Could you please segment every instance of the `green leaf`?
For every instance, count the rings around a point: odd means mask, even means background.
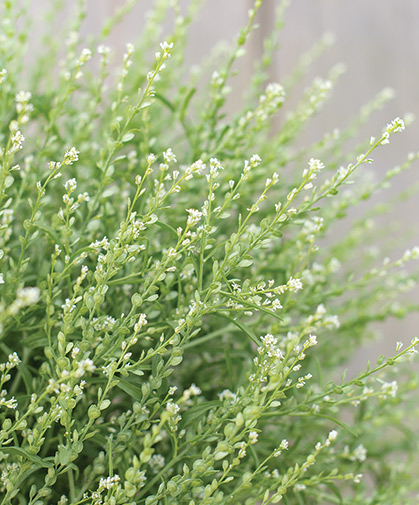
[[[12,446],[3,446],[5,447],[0,447],[0,451],[10,455],[17,455],[29,460],[34,463],[44,468],[48,468],[53,466],[53,463],[36,455],[32,454],[26,450],[20,447]]]
[[[111,403],[111,400],[107,399],[106,399],[102,401],[99,407],[101,409],[99,410],[104,410],[108,408]]]
[[[256,334],[246,325],[231,317],[227,315],[214,312],[213,315],[224,318],[230,321],[231,322],[247,335],[255,344],[259,346],[260,342]]]
[[[33,349],[41,347],[45,347],[48,346],[48,340],[45,334],[40,333],[36,333],[22,339],[22,341],[26,347]]]
[[[191,88],[188,93],[187,93],[183,102],[181,106],[180,113],[180,119],[183,120],[186,114],[187,109],[190,101],[196,91],[196,88]]]
[[[172,233],[177,237],[177,233],[175,229],[171,226],[166,223],[160,221],[156,221],[156,223],[155,224],[164,229],[171,232]]]
[[[231,357],[229,350],[227,346],[224,346],[224,353],[227,371],[227,374],[229,378],[230,382],[230,388],[232,389],[234,388],[233,377],[234,376],[233,369],[233,365]]]
[[[129,132],[124,135],[121,140],[122,140],[123,144],[124,143],[128,142],[133,139],[135,135],[134,134],[133,132]]]
[[[196,419],[201,417],[208,411],[215,408],[219,407],[221,404],[220,400],[212,400],[194,406],[190,408],[185,412],[183,416],[184,420],[183,426],[186,426]]]
[[[118,378],[118,382],[116,385],[117,387],[129,395],[129,396],[138,401],[141,401],[143,396],[142,393],[141,388],[133,384],[128,380],[123,378]]]
[[[58,461],[61,465],[65,465],[70,462],[70,461],[72,454],[72,448],[70,447],[60,447],[58,453]]]
[[[343,500],[343,498],[338,487],[333,483],[331,482],[325,482],[324,484],[332,491],[334,495],[338,498],[339,502],[336,502],[340,505],[344,503]]]
[[[243,268],[245,268],[251,266],[253,263],[253,259],[243,259],[239,262],[238,267]]]
[[[169,108],[172,112],[176,112],[176,107],[166,98],[162,95],[158,93],[154,93],[154,98],[158,99],[160,101]]]
[[[324,418],[329,420],[340,426],[350,433],[353,437],[358,437],[358,433],[353,429],[346,424],[339,420],[331,416],[323,414],[311,414],[317,417]]]

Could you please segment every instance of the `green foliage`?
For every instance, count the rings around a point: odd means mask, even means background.
[[[342,69],[334,68],[327,79],[315,79],[293,112],[285,117],[281,108],[292,88],[330,42],[327,37],[306,54],[283,85],[268,82],[287,3],[281,2],[274,31],[268,36],[242,111],[225,113],[231,77],[253,31],[260,0],[249,13],[249,20],[232,45],[206,60],[198,70],[183,63],[188,29],[198,12],[201,1],[179,2],[157,0],[137,45],[128,44],[119,71],[110,66],[110,50],[103,42],[137,2],[125,2],[99,33],[84,40],[80,32],[87,3],[80,0],[63,28],[47,32],[40,49],[24,64],[30,18],[21,2],[4,0],[1,12],[0,78],[0,350],[0,505],[93,504],[186,504],[374,504],[417,503],[418,481],[414,472],[417,447],[417,375],[407,361],[414,357],[416,340],[403,348],[398,341],[394,357],[381,357],[356,377],[340,376],[360,346],[373,334],[370,324],[417,311],[419,304],[396,301],[417,283],[418,272],[405,264],[419,258],[419,247],[410,248],[397,260],[384,259],[368,254],[378,239],[374,218],[392,209],[397,200],[371,207],[364,220],[353,221],[348,234],[336,239],[336,226],[349,210],[389,186],[389,180],[410,167],[419,155],[413,154],[378,181],[365,177],[372,154],[406,126],[398,117],[353,154],[346,143],[389,97],[389,91],[377,95],[344,130],[325,135],[312,145],[298,148],[298,135],[325,102]],[[174,15],[173,31],[164,43],[158,40],[165,17]],[[52,2],[48,24],[53,27],[63,3]]]

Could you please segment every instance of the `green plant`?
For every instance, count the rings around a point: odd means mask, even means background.
[[[412,504],[419,485],[414,473],[418,434],[415,425],[418,377],[405,362],[414,355],[416,340],[404,349],[398,342],[394,357],[381,357],[355,378],[337,378],[355,350],[371,335],[370,323],[418,310],[418,304],[394,302],[417,282],[418,273],[404,268],[407,261],[419,259],[417,246],[394,261],[369,256],[363,244],[374,239],[374,216],[393,210],[394,200],[374,207],[339,241],[329,240],[335,223],[353,207],[384,188],[419,157],[414,153],[377,183],[360,178],[358,169],[371,162],[370,156],[405,126],[398,117],[360,149],[362,154],[346,152],[346,141],[388,97],[387,91],[368,104],[345,131],[329,134],[301,151],[294,147],[298,134],[325,101],[340,69],[335,68],[326,80],[316,79],[280,128],[271,128],[289,89],[326,44],[325,40],[308,54],[284,86],[267,82],[269,65],[276,50],[286,2],[280,4],[275,29],[265,42],[263,59],[257,64],[246,104],[238,114],[224,115],[229,79],[250,35],[261,0],[256,0],[247,25],[215,64],[211,57],[197,73],[183,64],[186,35],[201,2],[192,0],[181,16],[179,1],[157,1],[136,48],[128,43],[120,72],[109,72],[109,51],[102,42],[136,2],[127,1],[84,48],[80,32],[87,2],[79,1],[69,21],[65,55],[55,34],[46,33],[41,52],[30,65],[24,64],[29,17],[21,2],[2,2],[0,60],[0,238],[1,352],[0,379],[0,504],[245,504]],[[175,17],[173,31],[160,46],[153,64],[149,62],[150,51],[158,46],[162,21],[172,9]],[[208,85],[198,80],[216,67]],[[63,5],[53,1],[53,16]]]

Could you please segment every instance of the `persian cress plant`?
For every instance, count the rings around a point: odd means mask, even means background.
[[[376,180],[364,177],[375,150],[387,149],[390,138],[405,128],[404,120],[396,118],[353,153],[345,143],[392,95],[387,89],[366,105],[345,130],[326,134],[313,145],[298,147],[298,134],[326,101],[341,71],[337,66],[326,79],[314,79],[293,112],[285,116],[281,108],[292,88],[330,41],[326,37],[307,53],[283,85],[269,82],[269,67],[276,52],[287,1],[279,2],[275,27],[265,41],[263,57],[255,63],[252,83],[239,113],[224,114],[231,76],[253,30],[261,0],[249,12],[248,23],[230,46],[216,50],[196,69],[183,63],[188,31],[203,2],[156,1],[136,44],[128,43],[120,65],[105,40],[137,3],[133,0],[122,3],[97,33],[81,36],[88,2],[51,2],[47,20],[55,25],[63,7],[70,8],[60,28],[46,33],[40,48],[25,61],[32,21],[25,2],[3,0],[1,8],[0,79],[0,297],[0,505],[108,505],[313,504],[417,504],[417,365],[407,362],[414,357],[417,338],[409,344],[395,343],[394,355],[367,364],[357,377],[341,375],[354,353],[373,333],[369,323],[417,311],[418,304],[397,300],[417,284],[419,248],[412,244],[400,258],[371,257],[364,244],[383,243],[373,219],[392,210],[400,197],[370,206],[364,219],[352,222],[350,231],[339,240],[331,236],[332,226],[356,205],[381,191],[419,157],[417,152]],[[161,34],[167,16],[175,21],[169,33]],[[411,187],[401,197],[413,196],[417,188]]]

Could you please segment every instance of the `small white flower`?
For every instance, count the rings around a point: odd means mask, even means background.
[[[203,214],[202,212],[197,210],[198,209],[186,209],[186,210],[189,214],[187,221],[187,224],[191,227],[198,223],[200,220]]]
[[[309,163],[309,169],[311,173],[317,173],[324,168],[324,164],[318,159],[310,158]]]
[[[252,444],[252,445],[257,443],[258,439],[258,432],[254,431],[250,431],[252,432],[249,432],[249,443]]]
[[[2,82],[6,79],[7,75],[7,70],[3,68],[0,72],[0,84],[2,84]]]
[[[310,347],[317,345],[317,337],[315,335],[311,335],[310,333],[308,340],[307,339],[306,344],[309,348]]]
[[[360,474],[356,474],[354,477],[354,483],[360,483],[363,476],[363,475],[361,472]]]
[[[139,317],[138,322],[134,325],[134,329],[135,333],[138,333],[147,323],[148,322],[145,314],[141,313]]]
[[[405,129],[405,125],[404,122],[401,118],[397,117],[391,122],[391,123],[387,125],[386,130],[388,132],[392,131],[397,132],[403,131]]]
[[[287,283],[287,287],[289,291],[296,292],[302,289],[303,287],[303,285],[300,279],[295,279],[292,277],[291,276]]]
[[[92,360],[88,358],[85,359],[78,362],[78,366],[75,373],[77,377],[81,377],[82,376],[87,372],[93,372],[96,368]]]
[[[353,452],[353,455],[354,459],[359,460],[357,461],[363,462],[366,460],[367,456],[367,451],[363,444],[361,444],[357,446]]]
[[[193,383],[190,387],[183,392],[183,398],[184,400],[188,400],[191,396],[197,396],[201,394],[202,390]]]
[[[177,160],[176,156],[173,152],[171,148],[169,147],[164,153],[163,151],[163,155],[165,162],[165,163],[176,162],[177,162]]]
[[[64,157],[63,164],[67,165],[71,165],[74,162],[78,160],[79,151],[74,147],[71,147],[70,149],[66,151]]]
[[[180,410],[180,408],[178,405],[171,401],[169,401],[166,405],[166,409],[172,416],[177,414]]]
[[[77,182],[75,178],[74,178],[67,180],[64,184],[64,186],[65,190],[71,193],[72,192],[77,188]]]
[[[39,300],[40,296],[40,289],[37,287],[26,287],[19,290],[18,289],[16,302],[19,302],[19,305],[23,306],[27,306],[35,304]]]
[[[395,398],[397,393],[398,387],[398,385],[396,381],[389,382],[391,383],[386,382],[382,385],[381,389],[382,395],[381,397],[391,396],[391,397]]]
[[[262,161],[259,155],[258,154],[254,154],[250,159],[250,164],[252,168],[257,167],[261,162]]]
[[[83,64],[90,60],[92,56],[92,54],[91,50],[87,48],[83,48],[81,52],[79,60],[79,64]]]
[[[131,43],[127,43],[126,46],[127,51],[128,55],[131,55],[134,51],[134,45]]]
[[[16,152],[22,149],[23,147],[23,143],[25,139],[21,132],[18,130],[12,135],[11,139],[11,143],[10,152]]]
[[[167,41],[163,41],[165,42],[160,43],[160,46],[162,50],[166,52],[170,51],[173,48],[174,44],[172,43],[168,43]]]
[[[15,96],[15,101],[19,103],[25,103],[29,101],[31,97],[32,96],[30,92],[23,91],[19,91]]]
[[[100,54],[105,56],[110,54],[111,50],[112,49],[108,46],[102,44],[98,46],[97,49],[98,54]]]

